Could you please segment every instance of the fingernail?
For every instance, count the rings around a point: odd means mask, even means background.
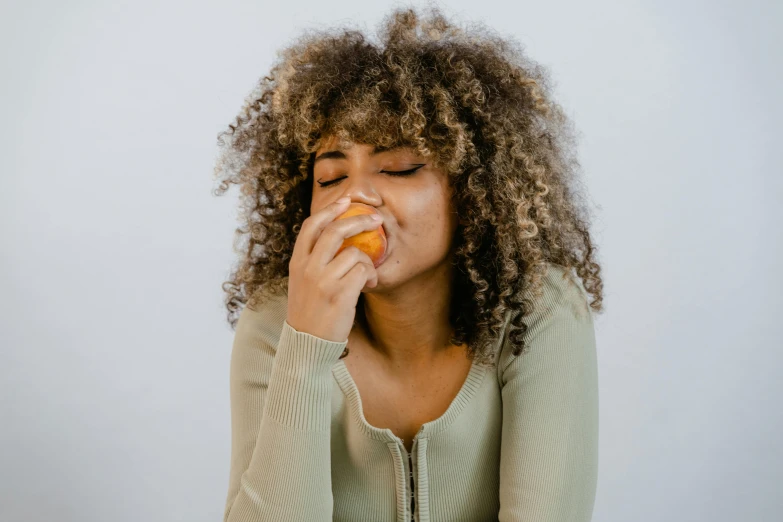
[[[381,221],[382,219],[382,217],[380,215],[376,214],[371,214],[370,218],[376,221]]]
[[[342,197],[337,200],[337,203],[340,204],[344,204],[348,202],[350,202],[350,197],[346,196],[347,197]]]

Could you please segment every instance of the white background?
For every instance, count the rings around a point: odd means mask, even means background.
[[[0,260],[0,521],[217,521],[223,517],[230,451],[229,361],[233,334],[226,321],[221,285],[235,260],[236,187],[220,199],[212,194],[217,134],[229,125],[256,81],[268,71],[278,50],[305,28],[354,21],[370,32],[393,3],[359,1],[71,2],[40,1],[4,2],[0,14],[0,217],[2,253]],[[783,3],[768,1],[671,1],[513,2],[484,0],[441,3],[447,14],[484,23],[524,44],[529,55],[550,69],[558,97],[581,133],[580,156],[591,200],[598,208],[592,232],[603,268],[606,312],[596,318],[600,387],[600,469],[593,521],[774,521],[783,513],[782,384],[783,364],[781,242],[783,184],[780,158]]]

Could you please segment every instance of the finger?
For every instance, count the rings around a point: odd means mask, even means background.
[[[364,288],[368,281],[372,281],[371,273],[372,267],[368,268],[365,263],[358,263],[348,271],[348,272],[339,282],[343,291],[341,294],[348,302],[353,303],[357,300],[359,295]]]
[[[363,232],[375,230],[381,227],[382,220],[375,220],[372,216],[377,214],[370,215],[363,214],[340,219],[329,224],[322,232],[318,238],[311,254],[312,259],[321,266],[325,266],[333,260],[346,239]]]
[[[349,197],[341,198],[321,209],[304,220],[292,252],[292,258],[303,255],[310,255],[318,238],[325,227],[341,214],[346,211],[351,202]]]
[[[350,246],[338,254],[332,261],[327,264],[323,273],[325,277],[332,281],[338,281],[344,277],[359,263],[364,264],[374,272],[376,271],[373,265],[371,258],[364,252],[354,246]]]

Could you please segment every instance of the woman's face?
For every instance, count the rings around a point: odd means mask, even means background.
[[[388,241],[387,247],[389,254],[385,261],[377,267],[379,284],[369,292],[403,283],[450,262],[453,237],[459,221],[450,201],[451,191],[446,174],[429,158],[421,155],[411,148],[403,148],[375,151],[373,146],[359,143],[339,143],[334,139],[328,139],[315,153],[311,214],[344,196],[349,196],[352,202],[359,202],[374,207],[384,218],[383,225]],[[395,176],[389,173],[400,172],[404,174]]]

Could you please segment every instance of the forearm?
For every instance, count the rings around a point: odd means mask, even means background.
[[[295,330],[285,323],[275,357],[255,447],[247,470],[242,474],[238,491],[227,513],[226,522],[275,521],[332,521],[333,503],[331,484],[330,438],[332,374],[331,367],[343,351],[345,343],[330,342]]]

